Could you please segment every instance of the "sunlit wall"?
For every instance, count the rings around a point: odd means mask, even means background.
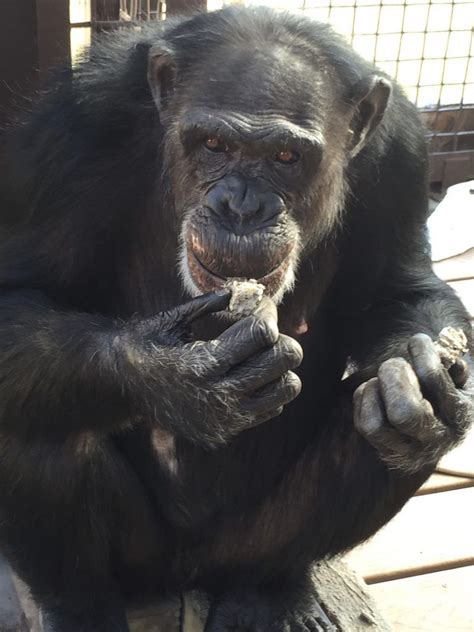
[[[73,65],[79,59],[83,50],[91,44],[91,30],[90,26],[77,26],[72,28],[71,29],[71,55]],[[91,19],[91,0],[70,0],[70,19],[71,25],[85,23],[89,23]]]

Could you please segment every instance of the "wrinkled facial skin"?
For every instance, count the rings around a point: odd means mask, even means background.
[[[300,259],[327,235],[337,221],[344,196],[343,174],[345,137],[340,131],[341,116],[331,121],[329,102],[330,89],[322,85],[322,78],[305,62],[276,47],[274,51],[249,54],[238,53],[231,64],[243,81],[237,82],[219,68],[206,67],[206,78],[195,71],[194,80],[176,99],[179,105],[167,128],[168,173],[179,175],[172,185],[175,209],[181,223],[180,272],[186,290],[193,296],[216,289],[232,278],[253,278],[266,287],[265,293],[278,304],[294,284]],[[292,85],[288,85],[288,62],[292,65]]]

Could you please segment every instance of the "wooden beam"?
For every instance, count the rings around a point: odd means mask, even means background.
[[[349,553],[345,560],[370,584],[471,565],[474,564],[474,554],[472,546],[473,520],[468,508],[474,505],[474,487],[418,496],[409,501],[397,516],[369,541]]]
[[[463,632],[472,632],[474,628],[474,609],[472,605],[472,592],[474,584],[474,566],[466,567],[372,585],[369,590],[375,598],[381,610],[393,626],[393,630],[406,631],[419,631],[442,632],[450,631]]]

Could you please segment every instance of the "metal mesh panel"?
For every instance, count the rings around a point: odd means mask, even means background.
[[[400,82],[409,96],[420,108],[430,129],[431,152],[455,152],[474,149],[474,39],[473,34],[474,2],[467,0],[404,0],[383,0],[379,2],[372,0],[332,0],[328,2],[317,2],[306,0],[300,8],[317,19],[329,22],[340,32],[347,37],[358,51]]]
[[[263,4],[277,8],[303,12],[317,20],[329,23],[350,42],[359,53],[398,80],[411,100],[418,106],[429,129],[430,150],[432,155],[432,178],[442,189],[454,182],[474,177],[474,0],[222,0],[212,0],[214,6],[237,3],[246,5]],[[451,159],[455,160],[450,166],[446,163]]]

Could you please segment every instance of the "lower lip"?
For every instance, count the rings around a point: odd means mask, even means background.
[[[242,278],[240,277],[230,277],[224,278],[213,273],[204,266],[193,252],[188,249],[187,251],[188,265],[192,278],[197,287],[204,293],[215,290],[223,286],[226,282],[232,278]],[[279,266],[266,275],[256,280],[261,284],[265,286],[265,293],[270,296],[274,295],[278,290],[288,270],[290,263],[290,259],[288,256]]]

